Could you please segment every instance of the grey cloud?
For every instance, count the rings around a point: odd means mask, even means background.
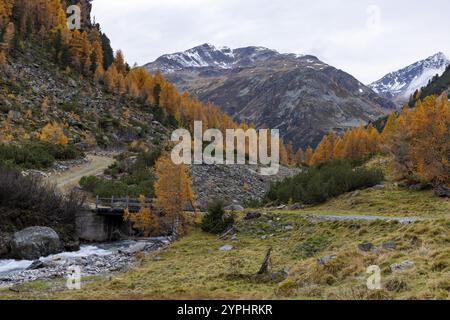
[[[450,43],[447,41],[450,29],[450,18],[442,16],[446,12],[450,12],[450,2],[446,0],[430,0],[426,2],[399,0],[296,0],[244,0],[127,0],[129,1],[93,0],[94,16],[109,36],[115,49],[121,48],[126,54],[128,62],[142,64],[152,61],[163,54],[181,51],[206,42],[233,47],[253,45],[264,46],[283,52],[313,54],[328,63],[352,74],[363,82],[367,83],[377,79],[389,72],[440,51],[450,54]],[[374,28],[367,24],[369,17],[367,9],[374,5],[380,8],[381,18],[379,28]]]

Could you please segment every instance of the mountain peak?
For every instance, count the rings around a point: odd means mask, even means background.
[[[277,51],[259,46],[251,46],[233,49],[226,46],[216,46],[210,43],[205,43],[187,50],[186,51],[163,55],[153,62],[144,66],[151,71],[160,71],[164,73],[171,73],[185,69],[198,68],[210,68],[229,69],[241,67],[248,67],[272,57],[280,55]]]
[[[406,102],[413,93],[424,86],[436,75],[441,75],[450,64],[450,61],[443,52],[439,52],[423,60],[417,62],[397,71],[388,74],[379,80],[369,85],[374,91],[387,98],[392,99],[400,104]]]

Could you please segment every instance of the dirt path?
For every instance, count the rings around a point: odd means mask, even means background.
[[[406,223],[412,223],[420,220],[419,218],[413,217],[386,217],[380,216],[358,215],[311,215],[309,214],[304,217],[309,220],[313,222],[332,221],[348,221],[352,222],[363,221],[373,222],[374,221],[383,221],[388,222],[395,221],[403,224]]]
[[[58,189],[59,189],[63,192],[70,190],[72,188],[77,186],[81,178],[85,176],[94,176],[101,173],[116,161],[111,157],[106,156],[88,155],[87,157],[89,161],[88,163],[72,168],[56,176],[50,178],[51,182],[55,183]]]

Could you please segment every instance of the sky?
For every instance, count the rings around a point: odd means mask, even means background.
[[[391,72],[442,51],[450,58],[450,20],[448,16],[450,9],[450,0],[409,1],[401,0],[224,0],[93,0],[93,16],[111,40],[114,49],[122,49],[129,63],[142,65],[152,61],[164,54],[183,51],[204,43],[235,48],[249,46],[263,46],[283,53],[312,54],[327,63],[351,74],[364,83],[368,84]]]

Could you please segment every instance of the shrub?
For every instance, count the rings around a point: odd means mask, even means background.
[[[22,146],[10,145],[0,145],[0,164],[15,166],[26,169],[39,169],[48,168],[52,166],[56,160],[66,160],[75,159],[83,155],[81,152],[77,150],[74,146],[70,145],[65,146],[61,145],[56,145],[44,142],[31,142]]]
[[[317,204],[322,203],[333,197],[358,189],[371,187],[382,182],[384,178],[380,169],[369,169],[361,167],[357,168],[353,168],[352,164],[347,161],[332,161],[315,168],[312,168],[292,178],[287,179],[272,186],[266,197],[268,201],[282,203],[288,203],[289,201],[300,202],[307,204]]]
[[[219,234],[224,232],[234,225],[234,215],[225,215],[224,204],[221,200],[217,200],[210,204],[207,213],[202,220],[201,229],[206,232],[215,234]]]
[[[84,199],[80,194],[73,192],[68,195],[64,196],[56,192],[54,187],[44,183],[39,178],[33,177],[24,177],[18,170],[2,167],[0,165],[0,231],[10,232],[36,225],[53,227],[60,235],[65,240],[75,236],[75,218],[77,213],[83,205]]]
[[[118,197],[125,197],[127,196],[135,198],[139,197],[140,195],[144,195],[147,197],[154,197],[154,177],[151,171],[144,167],[142,170],[137,170],[131,174],[123,177],[119,180],[107,180],[93,176],[83,177],[80,181],[80,185],[83,190],[90,192],[101,197],[109,197],[113,196]]]

